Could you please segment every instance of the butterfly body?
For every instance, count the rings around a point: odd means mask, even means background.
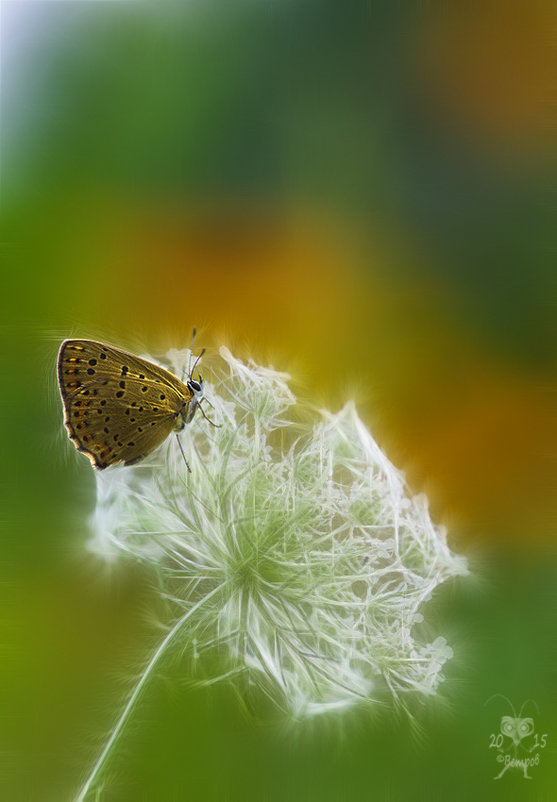
[[[181,431],[192,419],[203,398],[203,382],[200,375],[198,382],[190,376],[185,384],[168,371],[149,361],[100,342],[82,339],[69,339],[62,343],[58,358],[58,379],[65,412],[65,426],[77,449],[87,455],[97,470],[122,462],[126,465],[134,464],[159,445],[174,431]]]

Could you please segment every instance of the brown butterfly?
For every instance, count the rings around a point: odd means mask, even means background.
[[[122,462],[126,465],[133,465],[162,443],[173,431],[178,432],[192,420],[198,407],[211,425],[215,425],[206,415],[200,404],[204,397],[203,380],[200,374],[197,380],[193,380],[191,370],[185,384],[168,371],[144,359],[100,342],[83,339],[68,339],[62,343],[58,358],[58,379],[65,412],[65,426],[78,451],[86,453],[95,469],[101,469]],[[194,368],[204,352],[196,360]]]

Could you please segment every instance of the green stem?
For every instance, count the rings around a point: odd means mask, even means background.
[[[198,602],[185,614],[177,621],[161,643],[146,667],[97,761],[74,802],[83,802],[101,773],[113,749],[121,735],[130,714],[141,695],[153,670],[169,645],[189,618],[198,608],[204,604],[214,595],[221,590],[220,585]]]

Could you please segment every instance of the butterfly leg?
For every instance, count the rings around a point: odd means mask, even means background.
[[[191,474],[191,469],[189,465],[185,456],[181,442],[178,434],[176,434],[176,438],[183,458],[187,469]]]
[[[207,416],[202,407],[201,404],[197,404],[201,412],[203,417],[215,428],[219,428],[223,425],[221,424],[217,424]]]

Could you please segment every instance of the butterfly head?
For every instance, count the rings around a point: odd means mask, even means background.
[[[213,426],[218,427],[222,424],[215,424],[206,414],[202,406],[202,402],[205,398],[204,393],[204,382],[200,373],[198,373],[198,380],[193,379],[193,374],[196,367],[205,352],[203,348],[195,360],[192,368],[191,365],[188,374],[189,378],[186,382],[186,386],[191,395],[190,399],[184,406],[182,413],[182,419],[184,424],[191,422],[198,407],[206,420]],[[191,354],[193,350],[193,339],[192,344]],[[194,328],[194,340],[196,331]]]
[[[204,397],[204,383],[201,374],[198,375],[198,380],[191,378],[186,382],[186,386],[192,395],[188,405],[186,407],[184,418],[184,422],[187,423],[191,422],[198,406],[201,410],[201,403]]]
[[[192,394],[192,400],[196,402],[196,403],[200,403],[204,396],[204,388],[203,390],[204,383],[201,374],[198,374],[198,380],[193,379],[191,378],[187,381],[186,385]]]

